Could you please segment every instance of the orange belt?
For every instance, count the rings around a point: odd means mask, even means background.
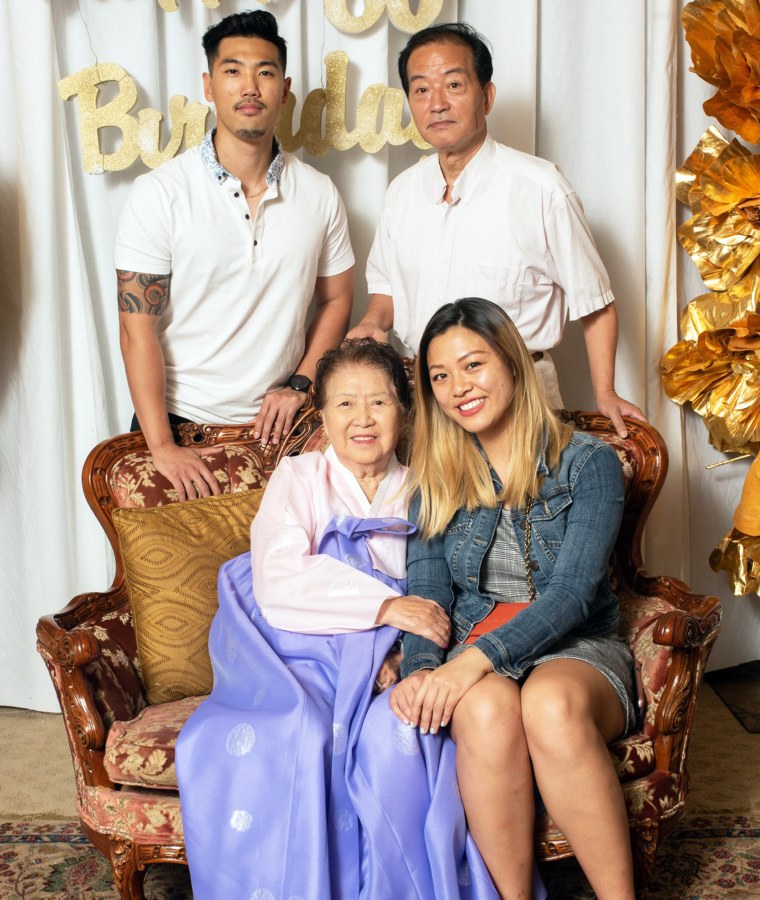
[[[497,602],[493,610],[482,620],[474,625],[472,631],[465,641],[466,644],[474,643],[477,638],[494,630],[514,618],[519,612],[527,607],[530,603],[526,602]]]

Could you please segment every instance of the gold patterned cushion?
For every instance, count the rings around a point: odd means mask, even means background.
[[[263,491],[259,489],[145,509],[114,509],[113,520],[118,534],[128,593],[132,605],[139,660],[149,704],[154,704],[208,693],[212,686],[212,673],[207,647],[209,627],[218,605],[217,576],[222,563],[250,549],[250,524],[259,507]]]

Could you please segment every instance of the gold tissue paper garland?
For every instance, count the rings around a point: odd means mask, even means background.
[[[717,119],[722,125],[754,144],[760,143],[760,5],[757,0],[695,0],[684,7],[681,17],[686,39],[690,46],[692,58],[692,71],[717,88],[716,93],[702,105],[705,113]]]
[[[681,314],[682,339],[662,359],[662,382],[667,395],[680,404],[688,403],[704,419],[711,444],[723,452],[742,452],[756,457],[744,481],[741,499],[734,514],[733,528],[713,550],[708,561],[715,572],[725,571],[734,594],[760,593],[760,351],[760,158],[735,140],[729,142],[714,126],[708,129],[676,175],[677,199],[691,208],[692,217],[678,229],[679,240],[693,260],[710,292],[694,299]],[[760,2],[756,0],[697,0],[685,6],[681,17],[692,53],[693,71],[718,89],[704,105],[705,112],[751,143],[760,143]]]

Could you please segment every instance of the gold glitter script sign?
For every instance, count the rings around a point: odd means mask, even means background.
[[[351,14],[348,9],[348,0],[324,0],[325,15],[336,28],[345,33],[360,33],[372,27],[380,18],[386,7],[389,20],[398,30],[412,34],[431,25],[442,9],[443,0],[420,0],[416,14],[411,12],[409,0],[365,0],[363,13],[359,16]]]
[[[182,94],[170,97],[171,136],[164,149],[160,149],[161,124],[164,117],[162,113],[153,109],[141,110],[136,117],[129,114],[137,100],[137,89],[134,79],[121,67],[112,63],[101,63],[76,72],[59,82],[59,94],[65,101],[77,96],[79,103],[83,168],[90,174],[127,169],[140,157],[147,166],[153,169],[177,154],[184,139],[186,146],[194,146],[202,140],[209,108],[197,101],[189,102]],[[103,154],[101,150],[99,130],[113,126],[122,132],[121,147],[113,153]],[[119,83],[119,93],[109,102],[99,107],[97,102],[102,86],[109,82]]]
[[[443,0],[420,0],[416,14],[411,11],[410,0],[364,0],[364,12],[360,15],[353,15],[348,8],[348,0],[324,0],[324,9],[326,17],[336,28],[345,33],[360,33],[372,27],[381,17],[387,6],[388,19],[399,30],[411,34],[428,26],[436,19],[442,8]],[[158,0],[159,7],[168,13],[178,11],[178,0]],[[204,6],[209,9],[215,9],[219,7],[221,0],[202,0]],[[258,0],[259,3],[266,4],[270,0]]]
[[[177,154],[182,146],[191,147],[200,143],[204,135],[209,107],[178,94],[170,98],[171,136],[162,150],[160,144],[163,113],[153,109],[140,110],[136,116],[130,113],[137,101],[137,89],[134,79],[121,67],[113,63],[101,63],[76,72],[60,81],[59,93],[63,100],[78,98],[83,167],[90,175],[126,169],[139,158],[150,168],[155,168]],[[377,152],[387,143],[400,146],[410,140],[420,149],[429,149],[411,120],[407,126],[402,125],[404,96],[401,90],[378,84],[371,85],[363,93],[357,108],[356,127],[350,132],[346,126],[346,86],[349,57],[344,51],[335,51],[326,56],[326,87],[310,91],[304,102],[299,130],[293,134],[293,116],[296,100],[292,94],[278,121],[277,134],[284,148],[291,152],[303,146],[312,156],[323,156],[332,148],[346,151],[357,144],[367,152]],[[112,153],[102,153],[99,131],[110,126],[121,131],[122,139],[119,149]],[[120,91],[111,101],[99,106],[98,99],[103,86],[111,81],[117,83]],[[381,103],[383,107],[382,125],[378,132],[377,124]]]
[[[178,4],[177,0],[158,0],[159,7],[167,12],[174,12],[178,10]],[[201,0],[204,6],[209,9],[215,9],[219,7],[221,0]],[[258,0],[259,3],[265,4],[269,3],[269,0]]]

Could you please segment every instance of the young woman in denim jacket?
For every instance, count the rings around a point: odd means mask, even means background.
[[[468,298],[442,307],[431,319],[422,337],[416,372],[416,423],[410,474],[413,497],[410,515],[419,528],[408,544],[408,592],[440,602],[452,619],[452,644],[448,650],[410,633],[403,640],[402,680],[391,694],[392,709],[404,721],[432,733],[449,724],[457,747],[457,775],[470,830],[503,898],[530,897],[535,811],[533,778],[549,814],[566,835],[599,900],[634,900],[634,890],[627,818],[621,788],[605,745],[635,725],[633,662],[629,649],[618,637],[618,601],[609,583],[607,566],[623,512],[623,478],[617,454],[604,443],[561,423],[549,408],[526,347],[508,316],[490,301]]]

